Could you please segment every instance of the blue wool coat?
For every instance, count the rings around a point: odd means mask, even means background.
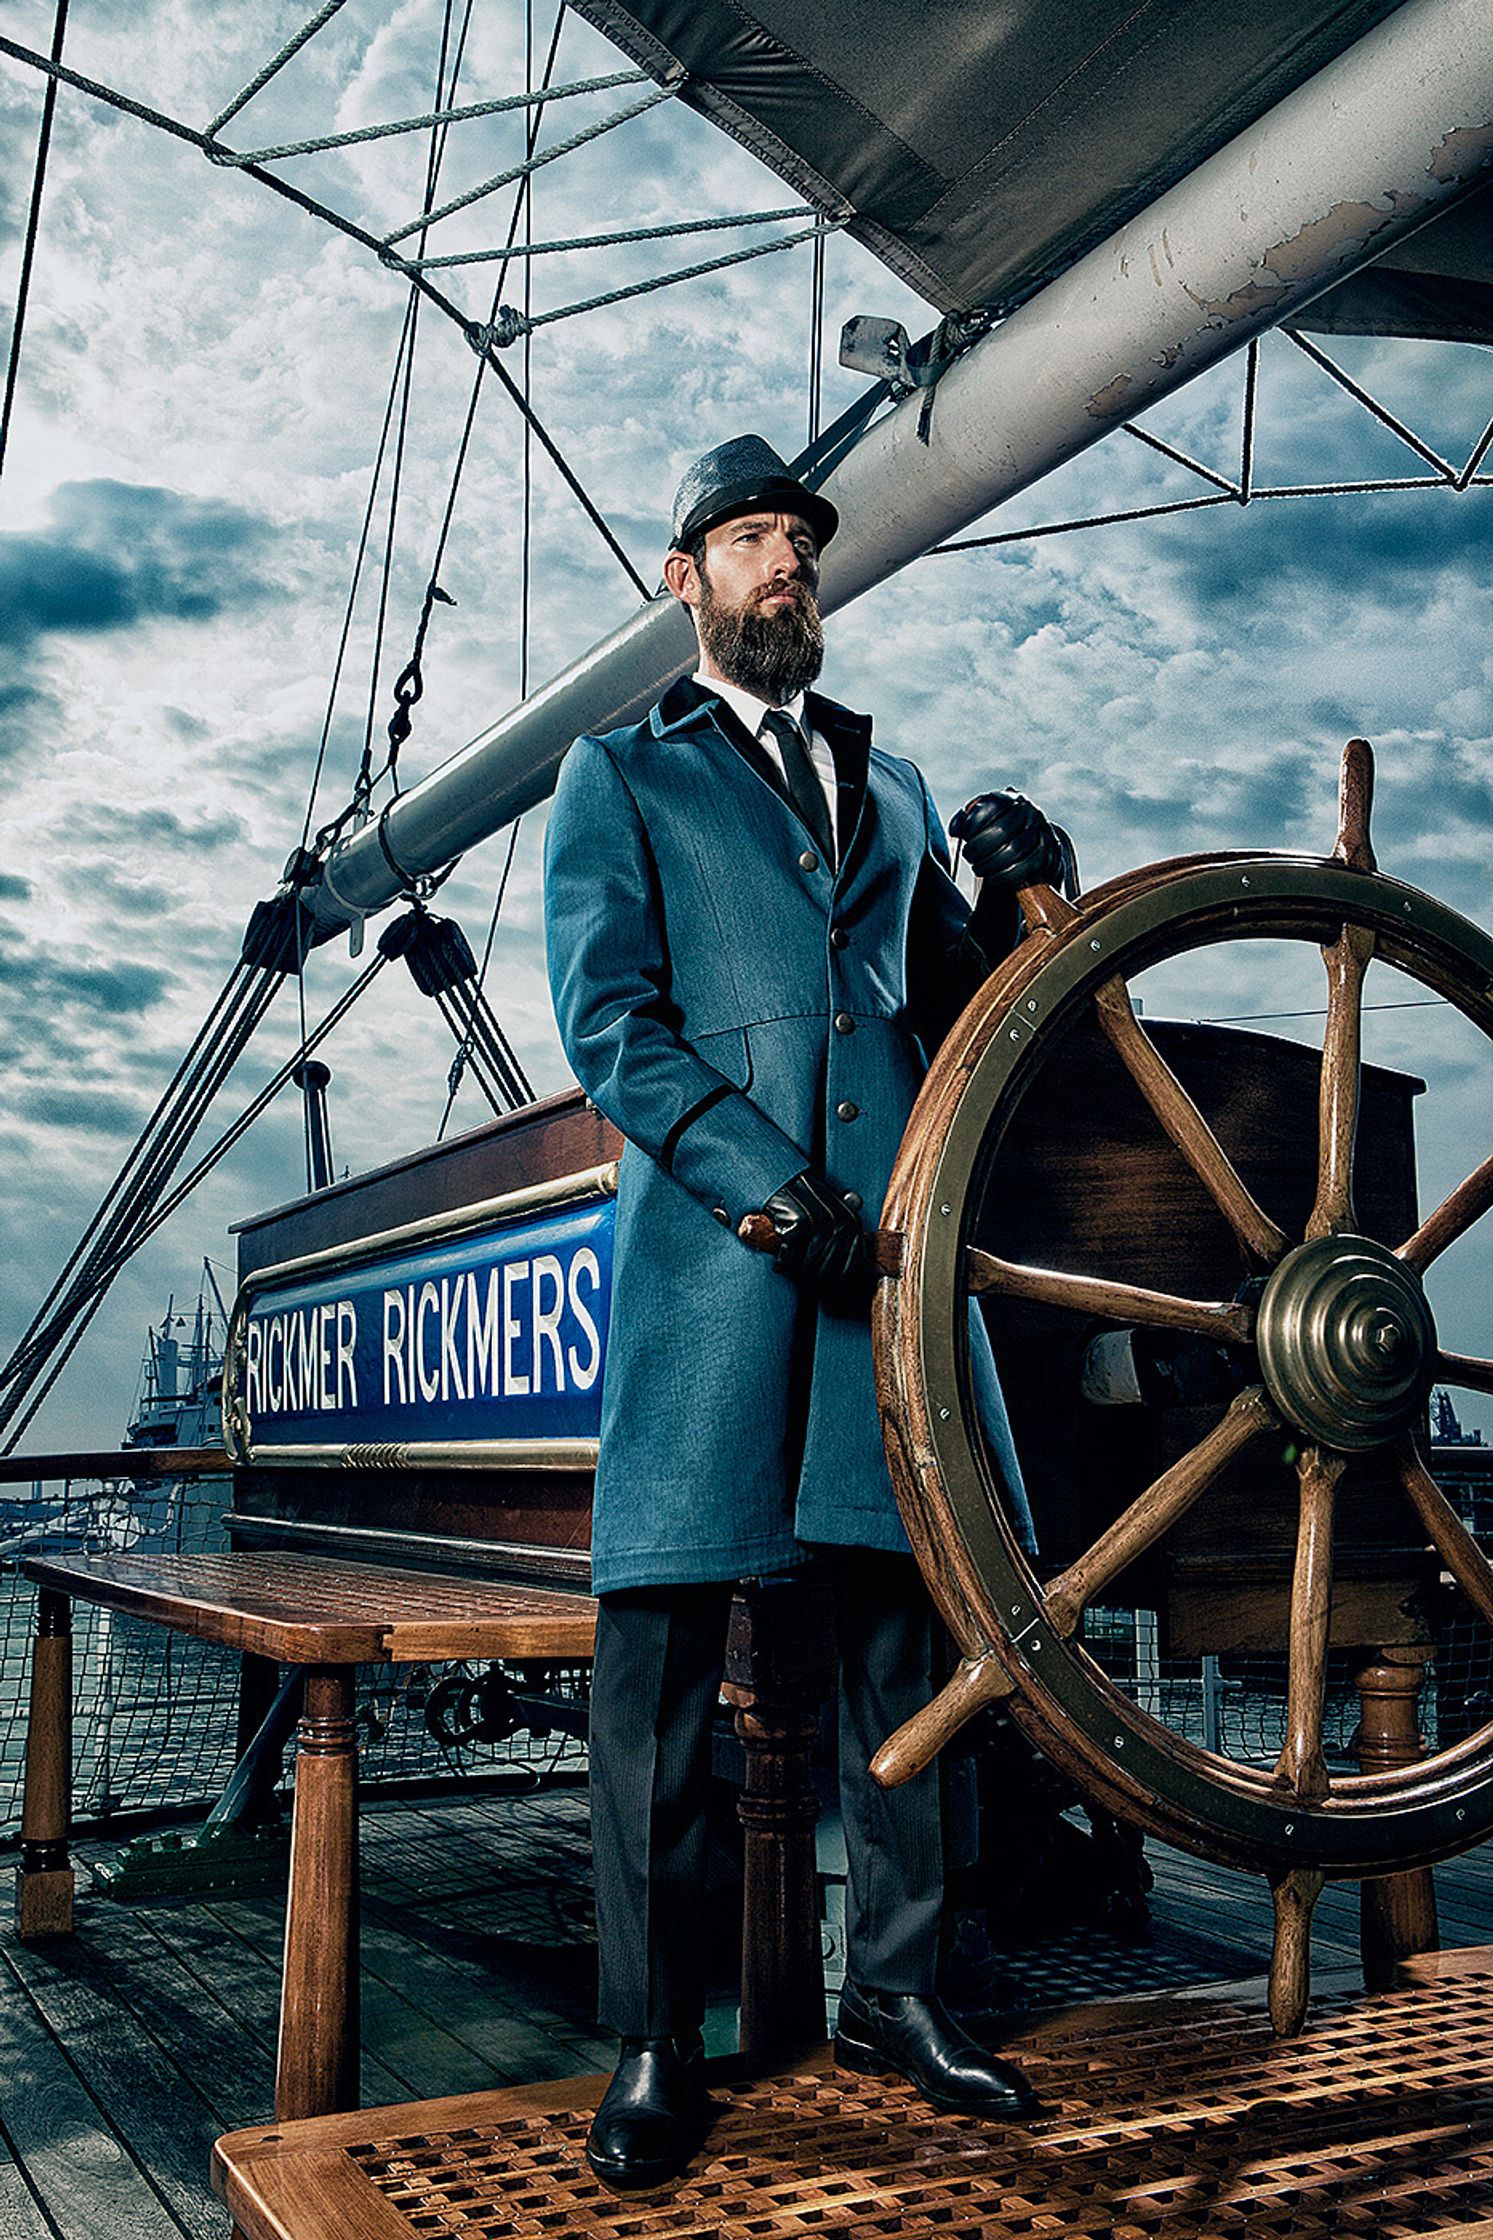
[[[860,1199],[872,1227],[930,1050],[949,1021],[952,972],[967,960],[968,905],[952,879],[940,819],[917,769],[870,746],[870,722],[811,694],[808,719],[831,743],[853,823],[837,871],[823,862],[769,763],[714,695],[680,679],[642,723],[575,742],[563,765],[547,834],[545,895],[549,971],[561,1040],[581,1085],[624,1136],[593,1530],[594,1591],[758,1576],[794,1567],[816,1543],[906,1552],[880,1439],[867,1314],[818,1300],[736,1239],[737,1222],[810,1164]],[[1026,1504],[983,1331],[972,1351],[983,1416],[1020,1512]]]

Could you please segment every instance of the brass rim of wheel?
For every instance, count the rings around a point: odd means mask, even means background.
[[[882,1216],[897,1274],[880,1285],[873,1317],[878,1379],[892,1475],[914,1549],[963,1657],[957,1675],[903,1751],[926,1754],[983,1704],[999,1700],[1042,1751],[1118,1814],[1183,1847],[1282,1879],[1383,1873],[1453,1855],[1493,1828],[1493,1724],[1434,1756],[1392,1771],[1329,1777],[1322,1746],[1335,1487],[1348,1453],[1386,1446],[1427,1537],[1480,1616],[1493,1624],[1493,1571],[1424,1467],[1414,1433],[1431,1380],[1493,1392],[1493,1363],[1441,1351],[1420,1278],[1493,1201],[1491,1156],[1394,1250],[1356,1233],[1352,1196],[1363,974],[1374,955],[1436,992],[1493,1037],[1493,941],[1452,910],[1375,870],[1367,828],[1373,766],[1366,745],[1353,741],[1344,760],[1342,829],[1332,857],[1220,855],[1175,860],[1113,881],[1074,909],[1043,888],[1028,892],[1029,937],[969,1008],[939,1054],[909,1124]],[[971,1291],[1003,1292],[1115,1321],[1194,1330],[1252,1352],[1256,1376],[1203,1441],[1153,1485],[1062,1575],[1041,1582],[1021,1551],[971,1406],[965,1303]],[[1265,1288],[1257,1306],[1202,1302],[1006,1263],[971,1246],[977,1183],[1033,1073],[1067,1021],[1091,1009],[1165,1130],[1207,1187]],[[1076,1637],[1084,1609],[1211,1486],[1234,1455],[1283,1427],[1299,1440],[1300,1521],[1293,1586],[1285,1750],[1269,1771],[1212,1754],[1151,1718],[1110,1681]],[[1258,1205],[1136,1017],[1124,984],[1133,971],[1201,946],[1248,937],[1318,941],[1328,977],[1316,1202],[1303,1240],[1291,1240]]]

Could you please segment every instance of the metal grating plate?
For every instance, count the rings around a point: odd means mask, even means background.
[[[1254,1998],[1208,1996],[1138,2001],[1032,2024],[1013,2047],[1052,2112],[1030,2129],[934,2116],[900,2083],[849,2078],[818,2056],[793,2071],[715,2091],[719,2119],[689,2175],[654,2195],[615,2197],[593,2181],[580,2154],[591,2107],[565,2088],[486,2095],[430,2108],[476,2119],[429,2131],[379,2131],[374,2116],[336,2119],[345,2156],[414,2237],[446,2240],[806,2240],[837,2234],[929,2236],[929,2240],[1032,2240],[1043,2234],[1099,2240],[1401,2240],[1411,2235],[1493,2231],[1493,1959],[1481,1953],[1421,1966],[1422,1981],[1392,1994],[1320,1997],[1305,2037],[1280,2045]],[[300,2124],[281,2133],[286,2150],[316,2127]]]

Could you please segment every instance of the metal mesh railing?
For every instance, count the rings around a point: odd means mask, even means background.
[[[1159,1628],[1156,1612],[1127,1608],[1094,1608],[1084,1615],[1083,1644],[1109,1678],[1144,1711],[1185,1739],[1241,1763],[1261,1767],[1273,1765],[1286,1740],[1287,1669],[1285,1655],[1244,1654],[1170,1659],[1158,1654]],[[1429,1750],[1443,1749],[1493,1720],[1493,1632],[1458,1598],[1448,1598],[1440,1614],[1435,1649],[1419,1701],[1419,1728]],[[1334,1650],[1329,1654],[1323,1724],[1324,1749],[1330,1769],[1347,1773],[1359,1770],[1354,1746],[1361,1708],[1354,1677],[1363,1655]]]

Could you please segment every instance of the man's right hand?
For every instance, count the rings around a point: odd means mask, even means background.
[[[807,1168],[768,1198],[763,1209],[778,1237],[773,1256],[778,1271],[820,1290],[837,1287],[870,1270],[869,1238],[857,1215],[823,1178]]]

